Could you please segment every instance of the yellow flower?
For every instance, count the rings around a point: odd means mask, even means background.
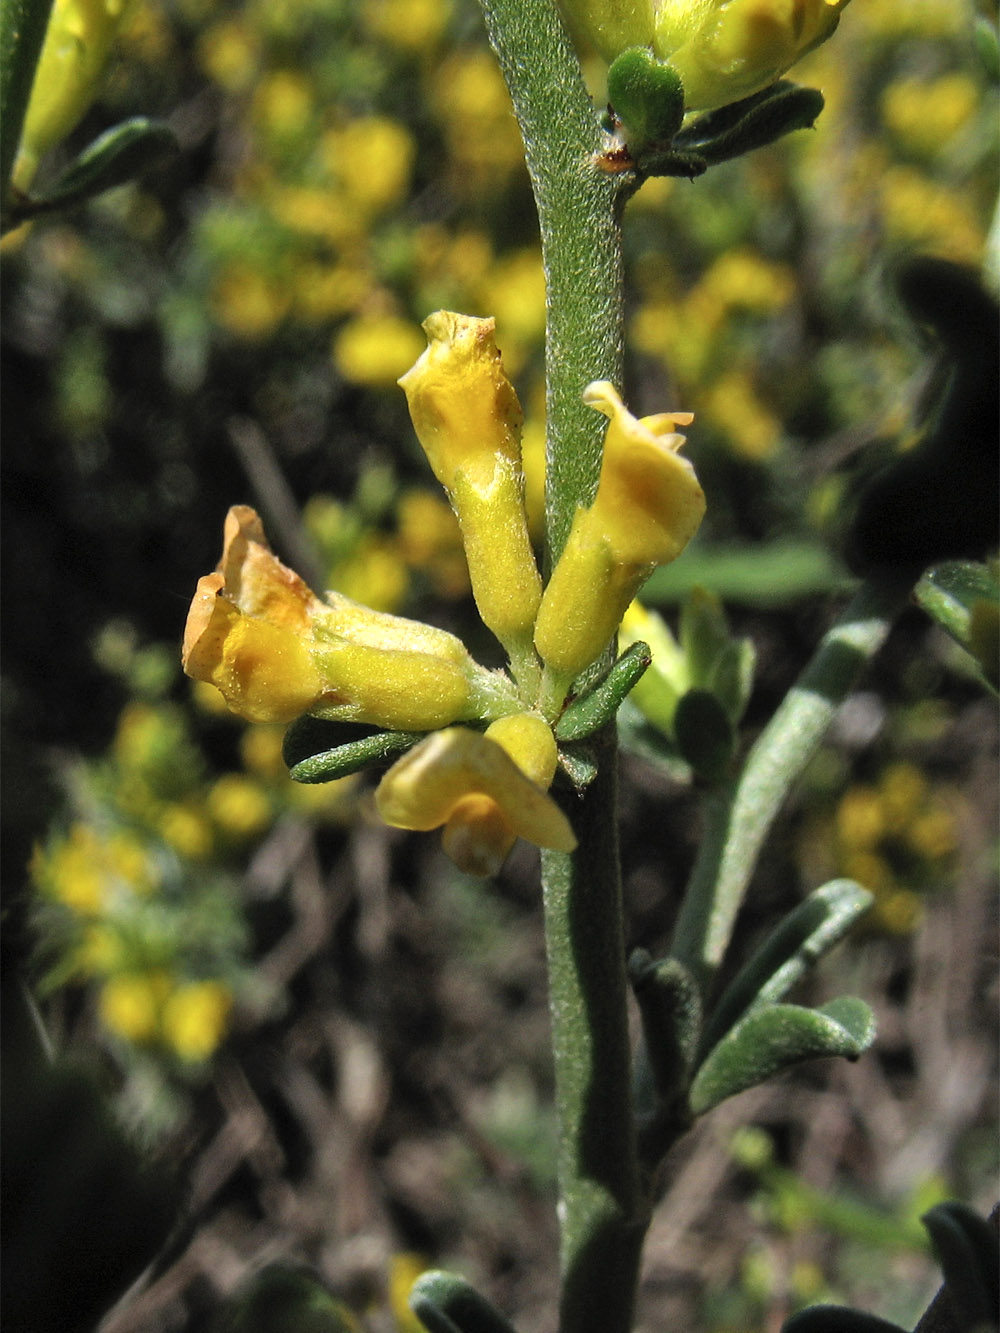
[[[196,47],[197,59],[201,68],[227,92],[238,93],[249,89],[257,75],[260,56],[259,41],[251,25],[241,19],[227,18],[214,23],[200,34]]]
[[[530,670],[532,627],[541,597],[541,585],[527,529],[520,439],[523,417],[516,393],[504,371],[494,337],[495,321],[439,311],[424,321],[429,346],[409,372],[399,381],[407,396],[414,428],[436,476],[445,488],[461,527],[473,592],[482,619],[507,650],[516,673]]]
[[[364,607],[334,592],[323,602],[270,551],[258,515],[247,506],[234,506],[226,518],[223,556],[217,571],[200,579],[187,622],[181,659],[186,673],[211,683],[223,693],[232,711],[253,722],[287,722],[304,713],[404,730],[424,730],[483,715],[510,691],[508,683],[474,663],[459,640],[445,631]]]
[[[575,28],[610,62],[628,47],[651,46],[657,58],[669,62],[682,79],[686,108],[708,110],[742,99],[772,84],[804,55],[833,35],[848,0],[564,0]]]
[[[691,464],[677,455],[685,439],[674,430],[694,419],[687,413],[664,414],[638,419],[628,412],[610,382],[593,382],[584,392],[585,401],[610,418],[598,488],[591,507],[577,509],[565,548],[545,590],[535,627],[535,644],[542,659],[562,689],[603,652],[617,630],[629,604],[654,568],[677,557],[698,528],[705,509],[705,499]]]
[[[158,819],[159,832],[165,842],[184,858],[196,861],[209,857],[213,847],[213,835],[211,825],[201,809],[190,804],[173,803],[164,807]]]
[[[382,115],[357,118],[343,127],[326,131],[321,140],[321,155],[338,186],[369,217],[399,204],[408,191],[415,152],[415,143],[409,131],[398,122]]]
[[[555,769],[556,749],[551,730],[539,716],[522,714],[495,723],[486,736],[459,726],[434,733],[405,754],[384,776],[375,794],[377,812],[391,826],[424,831],[444,826],[443,848],[464,872],[481,876],[496,874],[518,836],[538,846],[569,852],[577,844],[568,820],[546,791]]]
[[[415,326],[408,321],[392,314],[361,314],[346,323],[335,336],[332,352],[335,365],[345,378],[355,383],[375,388],[384,388],[394,383],[407,365],[419,354],[421,343],[420,335]]]
[[[192,1062],[203,1061],[213,1054],[224,1036],[233,1000],[231,992],[223,983],[211,980],[184,983],[172,991],[163,1006],[161,1022],[163,1040],[181,1059]]]
[[[261,833],[270,824],[273,814],[271,803],[266,793],[258,782],[242,774],[232,773],[223,775],[214,782],[207,793],[206,804],[211,817],[223,832],[233,838],[240,839],[251,838]]]
[[[109,979],[101,988],[98,1004],[101,1020],[111,1031],[133,1043],[144,1044],[154,1041],[159,1033],[160,1016],[163,1004],[171,988],[171,979],[165,971],[157,969],[149,972],[120,974]]]
[[[126,0],[55,0],[47,29],[26,112],[14,175],[15,184],[24,191],[28,188],[42,156],[70,133],[96,96],[115,37],[127,7]]]

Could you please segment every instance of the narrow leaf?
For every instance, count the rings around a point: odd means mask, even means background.
[[[740,1018],[752,1011],[781,1000],[803,975],[811,967],[843,938],[857,919],[871,907],[873,896],[852,880],[838,879],[819,888],[784,918],[733,979],[720,998],[707,1021],[700,1049],[700,1058],[712,1049]]]
[[[304,716],[291,725],[286,733],[283,745],[283,755],[293,781],[312,784],[331,781],[361,770],[370,765],[394,759],[422,739],[425,733],[372,731],[350,724],[331,723]]]
[[[691,140],[682,142],[682,134],[674,140],[676,147],[690,148],[710,165],[737,157],[771,143],[790,132],[812,126],[823,108],[825,99],[818,90],[786,84],[774,86],[770,95],[750,106],[735,124],[710,138],[704,138],[704,128]]]
[[[701,1114],[727,1098],[764,1082],[775,1074],[805,1060],[838,1056],[855,1059],[870,1045],[875,1035],[874,1020],[868,1005],[854,997],[843,997],[817,1009],[785,1004],[771,1005],[747,1014],[712,1050],[702,1065],[692,1085],[690,1099],[692,1113]]]
[[[465,1281],[456,1275],[438,1270],[425,1273],[418,1278],[411,1291],[409,1299],[410,1306],[430,1333],[515,1333],[513,1326]]]
[[[623,701],[652,662],[650,646],[640,640],[633,643],[614,663],[607,673],[594,687],[572,701],[566,709],[555,727],[555,735],[559,741],[569,742],[587,738],[614,718]]]
[[[143,117],[136,117],[107,130],[82,151],[55,183],[44,195],[32,199],[17,211],[22,215],[27,216],[74,204],[134,179],[167,153],[177,151],[177,141],[172,131],[165,123]]]

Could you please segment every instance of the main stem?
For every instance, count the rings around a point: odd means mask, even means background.
[[[639,1182],[631,1088],[620,870],[617,840],[616,741],[611,731],[602,740],[598,776],[581,801],[571,797],[567,807],[580,843],[575,854],[543,853],[542,872],[559,1132],[561,1267],[560,1333],[629,1333],[647,1214]],[[624,184],[595,167],[602,139],[595,111],[553,0],[482,0],[489,35],[515,105],[538,210],[547,290],[546,376],[547,432],[547,557],[554,562],[563,548],[576,507],[591,500],[599,474],[604,421],[582,402],[583,389],[595,379],[623,380],[623,282],[620,223]]]

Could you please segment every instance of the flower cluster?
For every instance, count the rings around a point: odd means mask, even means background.
[[[543,588],[528,531],[521,454],[521,408],[494,341],[494,321],[438,311],[424,323],[429,345],[401,382],[422,447],[457,516],[478,613],[508,654],[509,671],[488,670],[474,661],[460,641],[444,630],[358,604],[336,591],[319,598],[271,552],[255,511],[236,505],[226,518],[223,556],[216,571],[201,578],[188,616],[182,658],[187,674],[218,687],[232,710],[255,722],[288,722],[302,715],[405,733],[407,751],[385,775],[376,794],[376,807],[389,825],[422,831],[443,825],[445,848],[460,867],[478,875],[496,873],[518,835],[544,848],[571,851],[576,842],[568,819],[548,794],[560,758],[554,731],[578,677],[605,652],[637,590],[655,567],[677,557],[700,524],[705,501],[692,467],[677,453],[684,441],[675,428],[692,420],[688,413],[635,418],[606,381],[587,386],[584,400],[609,418],[601,474],[593,502],[576,511],[565,549]]]

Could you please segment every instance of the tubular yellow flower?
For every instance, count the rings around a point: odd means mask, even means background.
[[[624,406],[612,384],[601,380],[587,387],[583,400],[610,418],[597,493],[591,507],[577,509],[566,545],[545,590],[535,627],[535,646],[548,669],[565,687],[606,648],[622,620],[627,607],[653,569],[676,558],[699,527],[706,501],[691,464],[677,455],[685,440],[674,429],[693,420],[690,413],[661,414],[637,420]]]
[[[610,62],[629,46],[646,46],[675,69],[683,84],[686,109],[710,110],[746,97],[774,83],[803,56],[833,35],[848,0],[564,0],[571,21],[579,32]]]
[[[253,722],[289,722],[302,713],[405,730],[424,730],[483,715],[505,693],[513,697],[510,683],[476,665],[458,639],[446,631],[364,607],[334,592],[322,600],[270,552],[258,515],[247,506],[234,506],[226,518],[224,551],[217,571],[200,579],[186,626],[181,660],[188,675],[217,686],[232,711]]]
[[[554,771],[555,743],[550,730],[541,718],[524,714],[515,719],[505,719],[489,737],[459,726],[433,733],[407,753],[385,774],[374,796],[381,819],[392,826],[425,831],[444,825],[443,845],[446,852],[464,872],[485,877],[497,873],[517,836],[540,846],[569,852],[577,844],[568,820],[539,782],[547,786]],[[541,782],[531,781],[505,747],[506,743],[527,756]]]
[[[23,190],[28,188],[43,155],[63,139],[75,126],[94,99],[109,56],[112,44],[127,6],[127,0],[55,0],[38,64],[25,117],[14,176],[15,184]]]
[[[473,592],[482,619],[509,652],[514,669],[523,668],[530,653],[531,631],[541,594],[541,585],[530,542],[525,511],[520,439],[523,416],[517,396],[504,371],[494,339],[495,321],[438,311],[423,322],[429,345],[413,367],[399,381],[407,396],[414,428],[436,476],[444,487],[461,525]]]

